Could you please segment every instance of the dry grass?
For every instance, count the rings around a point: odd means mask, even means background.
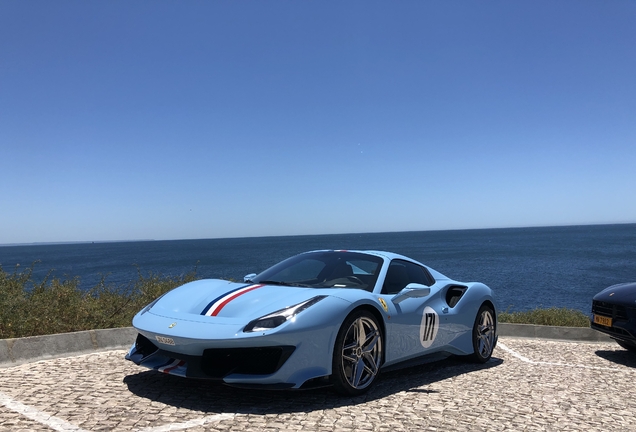
[[[514,312],[510,313],[506,312],[500,313],[498,317],[499,322],[507,323],[530,324],[554,326],[583,327],[590,327],[589,317],[581,311],[572,309],[562,308],[548,308],[546,309],[536,309],[524,312]]]
[[[46,277],[42,282],[35,282],[32,277],[33,265],[24,271],[17,268],[13,273],[7,273],[0,265],[0,338],[13,338],[105,328],[112,328],[130,326],[132,317],[147,304],[170,289],[196,279],[196,269],[183,277],[169,277],[153,274],[143,275],[140,270],[138,279],[128,286],[120,287],[108,284],[105,278],[96,286],[89,290],[79,289],[79,278],[61,280],[56,278]]]

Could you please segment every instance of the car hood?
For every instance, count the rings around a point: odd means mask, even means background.
[[[632,283],[627,283],[610,286],[596,295],[592,298],[597,301],[601,301],[629,306],[636,306],[636,282]]]
[[[302,302],[319,295],[325,295],[328,290],[330,295],[335,290],[266,285],[247,283],[237,283],[220,280],[211,279],[192,282],[179,287],[167,293],[157,301],[149,310],[152,314],[168,317],[181,318],[187,318],[191,320],[214,320],[218,318],[232,318],[253,319]]]

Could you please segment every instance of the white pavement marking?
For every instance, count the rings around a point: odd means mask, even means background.
[[[184,430],[192,427],[201,426],[208,423],[218,422],[224,420],[228,420],[233,418],[238,414],[225,413],[221,413],[223,414],[218,414],[204,417],[199,419],[190,420],[182,423],[174,423],[168,424],[161,426],[138,429],[137,428],[136,432],[165,432],[177,430]]]
[[[79,432],[87,432],[77,426],[58,418],[37,410],[34,408],[23,404],[14,400],[0,391],[0,404],[11,410],[20,414],[34,421],[60,432],[74,431]]]
[[[560,363],[552,362],[534,361],[528,358],[523,356],[514,350],[508,347],[504,343],[498,342],[496,346],[502,349],[510,354],[515,357],[524,362],[536,365],[561,366],[559,367],[571,367],[588,369],[599,370],[608,370],[613,371],[620,370],[617,368],[601,367],[576,364]]]
[[[30,406],[23,404],[0,392],[0,404],[13,411],[50,428],[60,432],[88,432],[77,426],[63,420],[40,411]],[[161,426],[137,429],[137,432],[163,432],[181,430],[234,418],[238,414],[226,413],[222,413],[180,423],[172,423]]]

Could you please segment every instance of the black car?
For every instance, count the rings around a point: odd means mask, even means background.
[[[607,334],[612,338],[621,346],[633,352],[636,352],[636,282],[632,282],[610,286],[593,297],[591,323],[591,328]]]

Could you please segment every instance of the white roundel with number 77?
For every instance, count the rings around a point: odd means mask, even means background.
[[[431,346],[436,338],[439,326],[439,317],[435,310],[429,306],[424,308],[423,313],[420,329],[420,340],[421,344],[425,349]]]

